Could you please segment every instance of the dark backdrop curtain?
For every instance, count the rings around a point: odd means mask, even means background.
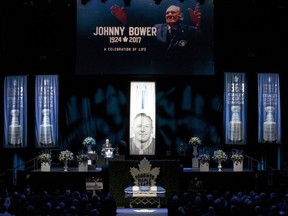
[[[191,136],[197,136],[201,137],[206,145],[219,145],[222,141],[222,116],[223,103],[219,88],[214,86],[219,80],[209,77],[198,78],[197,81],[190,79],[162,79],[156,78],[150,81],[156,81],[156,131],[157,135],[156,146],[156,155],[162,155],[169,151],[176,153],[180,144],[188,148],[187,144]],[[82,142],[85,137],[90,136],[95,137],[97,144],[95,150],[100,154],[101,147],[107,137],[115,148],[116,144],[120,149],[120,153],[128,153],[127,148],[129,137],[130,80],[118,77],[113,80],[103,78],[99,79],[95,78],[81,76],[70,86],[82,86],[80,89],[76,87],[67,89],[63,104],[65,108],[63,116],[65,123],[62,129],[62,140],[63,148],[69,147],[71,149],[77,151],[83,147]]]

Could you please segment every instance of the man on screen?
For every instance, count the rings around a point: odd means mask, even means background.
[[[135,116],[132,126],[133,135],[130,139],[130,154],[133,155],[154,155],[155,153],[155,138],[152,136],[153,132],[153,122],[150,116],[149,116],[144,113],[140,113]]]
[[[191,61],[193,61],[193,55],[197,54],[197,46],[199,46],[201,17],[200,5],[196,3],[195,9],[188,8],[188,10],[192,23],[191,25],[187,25],[183,23],[184,17],[183,13],[181,11],[180,7],[173,5],[169,6],[166,10],[165,19],[166,23],[158,24],[155,25],[157,31],[155,40],[152,45],[153,47],[153,54],[155,62],[163,64],[177,63],[178,65],[182,64],[186,64]]]

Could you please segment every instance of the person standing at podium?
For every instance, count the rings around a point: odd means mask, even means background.
[[[106,147],[107,148],[112,148],[112,144],[110,143],[109,139],[106,139],[104,144],[102,146],[101,155],[104,155]]]

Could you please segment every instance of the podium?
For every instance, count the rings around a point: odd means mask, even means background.
[[[106,159],[104,156],[104,154],[102,155],[98,155],[97,162],[97,167],[107,166],[106,164],[106,160],[108,160],[110,164],[110,161],[121,161],[125,160],[125,155],[116,155],[115,153],[113,158]]]
[[[114,158],[114,148],[105,148],[104,151],[104,158]]]
[[[112,148],[106,148],[105,147],[104,152],[105,165],[108,165],[109,161],[109,159],[113,159],[114,157],[114,150],[116,149]]]

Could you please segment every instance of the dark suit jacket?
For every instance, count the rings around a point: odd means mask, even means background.
[[[186,61],[193,61],[193,55],[197,54],[196,50],[199,45],[200,34],[194,26],[191,26],[179,24],[178,28],[175,31],[169,30],[167,23],[163,24],[156,24],[155,26],[157,30],[156,33],[156,37],[152,44],[154,60],[158,62],[169,64],[174,62],[178,64],[189,63]]]
[[[155,155],[155,138],[153,138],[151,143],[147,148],[143,150],[143,154],[140,153],[140,149],[138,149],[133,141],[133,138],[130,138],[130,155]]]

